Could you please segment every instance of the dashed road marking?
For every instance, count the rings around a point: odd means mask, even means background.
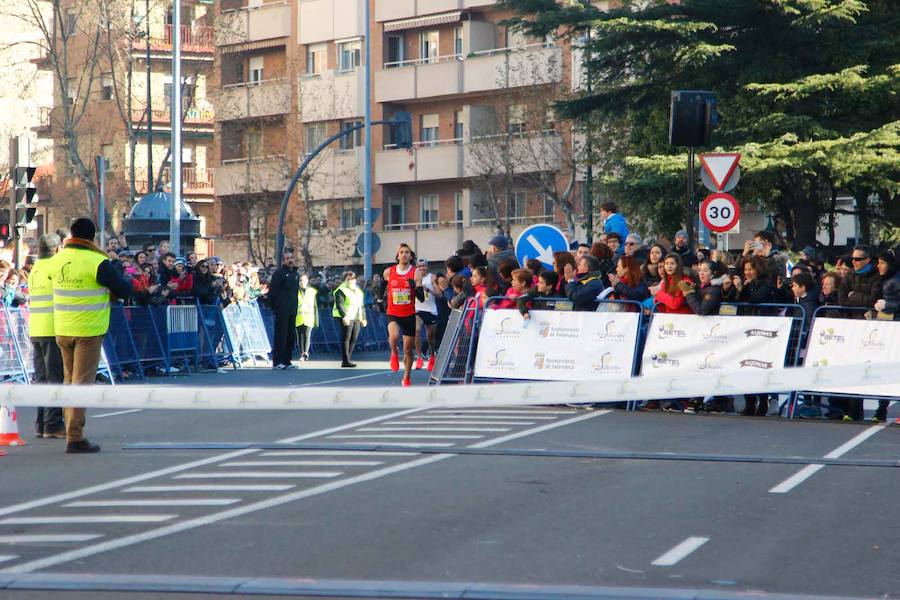
[[[61,543],[82,542],[96,539],[102,537],[102,534],[18,534],[14,535],[0,535],[0,543],[7,544],[49,543]]]
[[[256,485],[234,484],[206,484],[204,485],[165,485],[143,486],[136,486],[122,490],[125,493],[152,493],[212,491],[224,491],[228,492],[235,491],[285,491],[296,487],[295,485],[263,484]]]
[[[373,427],[361,428],[356,431],[375,432],[407,432],[424,431],[447,432],[509,432],[510,428],[449,427],[436,427],[429,426],[425,427]]]
[[[690,537],[685,540],[652,562],[652,566],[673,566],[690,554],[708,542],[710,538],[704,537]]]
[[[89,417],[94,419],[99,418],[109,417],[140,412],[144,409],[128,409],[130,410],[125,410],[108,413],[93,415]]]
[[[116,499],[106,500],[78,501],[65,504],[62,507],[71,508],[104,507],[166,506],[225,506],[238,503],[242,500],[238,498],[199,498],[171,499],[155,498],[151,500]]]
[[[372,434],[347,434],[345,435],[337,435],[327,436],[331,439],[479,439],[485,437],[481,435],[434,435],[428,434],[416,435],[394,434],[390,435]]]
[[[345,450],[338,449],[325,451],[296,449],[298,450],[270,451],[261,453],[260,456],[265,457],[288,456],[333,456],[337,457],[346,456],[416,456],[420,453],[412,452],[389,452]]]
[[[344,473],[335,471],[323,472],[312,471],[306,472],[279,472],[249,471],[247,472],[212,472],[188,473],[175,476],[173,479],[212,479],[235,478],[281,479],[282,478],[331,478],[338,477]]]
[[[119,514],[115,515],[84,515],[62,516],[18,517],[12,517],[0,520],[0,525],[57,524],[85,524],[114,523],[148,523],[168,521],[177,517],[179,515],[168,514],[124,515]]]
[[[312,460],[291,460],[269,461],[260,460],[258,461],[236,461],[218,465],[223,468],[252,467],[293,466],[377,466],[383,464],[383,461],[368,461],[364,460],[348,461]]]

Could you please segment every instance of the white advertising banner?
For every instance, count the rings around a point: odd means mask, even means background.
[[[675,314],[654,314],[648,332],[641,365],[641,374],[731,372],[738,371],[749,372],[758,371],[762,372],[783,367],[788,345],[792,319],[781,317],[733,316],[706,316]]]
[[[632,374],[639,324],[639,313],[615,313],[530,311],[531,320],[526,322],[517,310],[508,309],[490,310],[485,311],[479,336],[474,372],[477,378],[551,381],[579,381],[627,377]]]
[[[815,318],[809,338],[804,365],[815,367],[835,367],[836,374],[840,374],[840,366],[864,363],[896,363],[900,357],[900,322],[856,319],[824,318]],[[878,396],[890,396],[900,398],[900,373],[895,373],[892,383],[857,386],[842,386],[835,383],[813,388],[811,391],[857,394],[871,397]],[[875,372],[880,376],[885,375],[879,370]]]

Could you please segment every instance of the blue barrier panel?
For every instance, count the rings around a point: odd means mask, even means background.
[[[130,367],[143,380],[144,374],[141,365],[141,357],[133,338],[132,331],[125,308],[120,305],[111,306],[109,328],[103,342],[106,351],[109,368],[117,374],[121,376],[125,367]]]
[[[26,384],[30,383],[29,373],[33,372],[32,348],[30,343],[25,343],[27,336],[27,309],[10,309],[4,306],[0,312],[0,366],[0,379],[6,380],[19,381]]]
[[[234,344],[226,328],[223,314],[220,306],[216,305],[197,305],[200,330],[200,345],[197,356],[201,359],[207,359],[215,369],[229,361],[235,369],[239,363]]]
[[[168,356],[163,339],[157,326],[151,308],[144,306],[122,307],[122,312],[130,330],[137,354],[143,367],[161,368],[168,373],[169,363]]]

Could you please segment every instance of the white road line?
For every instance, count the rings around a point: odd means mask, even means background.
[[[655,566],[673,566],[706,543],[711,538],[703,537],[690,537],[685,540],[652,562],[651,564]]]
[[[453,446],[455,443],[425,443],[403,442],[384,442],[378,441],[377,446],[391,446],[408,447],[431,448],[444,448]],[[349,445],[357,445],[363,442],[341,442],[342,444]]]
[[[473,426],[521,426],[534,425],[533,421],[516,422],[498,421],[459,421],[455,420],[449,421],[436,420],[432,421],[404,421],[388,422],[383,424],[390,426],[430,425],[450,425]]]
[[[297,385],[291,387],[304,387],[321,385],[353,380],[383,375],[391,374],[393,371],[388,370],[377,372],[351,376],[328,380],[318,381]]]
[[[207,484],[205,485],[167,485],[145,486],[134,486],[121,491],[124,493],[151,493],[186,492],[209,491],[287,491],[297,486],[289,484],[256,484],[252,485],[246,484]]]
[[[180,472],[207,465],[214,464],[235,458],[257,453],[257,449],[247,449],[232,452],[153,471],[59,494],[0,508],[0,516],[16,513],[105,491]],[[382,421],[401,417],[416,412],[421,412],[422,408],[413,408],[389,414],[362,420],[280,440],[275,443],[293,443]]]
[[[437,420],[437,419],[444,420],[474,420],[478,421],[489,420],[499,420],[511,422],[520,422],[523,424],[532,424],[531,421],[544,420],[556,420],[557,417],[534,416],[532,417],[520,417],[512,415],[504,416],[479,415],[471,416],[456,414],[427,415],[411,415],[404,418],[404,421]]]
[[[465,414],[476,415],[480,414],[495,415],[517,414],[530,415],[534,414],[541,415],[559,414],[566,415],[578,414],[578,411],[550,410],[529,410],[493,409],[447,409],[443,410],[431,410],[426,414]]]
[[[404,463],[298,491],[225,510],[221,512],[179,522],[161,528],[102,542],[95,545],[80,548],[17,565],[4,572],[10,573],[27,573],[102,553],[204,526],[286,504],[298,500],[319,495],[360,483],[376,480],[392,474],[405,471],[453,457],[455,454],[435,454]],[[571,419],[559,421],[492,440],[488,440],[471,446],[473,448],[484,448],[513,439],[567,425],[608,414],[609,410],[593,411]]]
[[[325,451],[309,450],[297,449],[299,450],[272,451],[260,453],[260,456],[265,457],[288,456],[300,457],[301,456],[332,456],[336,457],[353,456],[415,456],[419,454],[415,452],[380,452],[376,451],[370,452],[365,451],[343,450],[338,449]]]
[[[811,464],[804,467],[796,473],[769,490],[769,493],[777,493],[782,494],[787,493],[802,483],[823,468],[826,465],[818,464]],[[885,425],[876,425],[866,429],[823,457],[826,459],[837,459],[861,444],[874,435],[888,426]]]
[[[103,507],[170,506],[225,506],[237,503],[242,500],[238,498],[209,498],[187,499],[165,499],[155,498],[151,500],[132,500],[124,499],[102,500],[80,501],[64,504],[63,507],[70,508]]]
[[[426,426],[424,427],[374,427],[360,428],[356,431],[377,432],[407,432],[424,431],[447,432],[505,432],[510,431],[510,428],[467,427],[438,427]]]
[[[0,543],[5,544],[49,543],[58,543],[81,542],[87,541],[102,537],[102,534],[22,534],[18,535],[0,535]]]
[[[342,472],[269,472],[254,471],[250,472],[214,472],[188,473],[175,476],[174,479],[207,479],[250,478],[266,479],[267,478],[277,479],[288,478],[330,478],[337,477],[343,474]]]
[[[26,525],[49,524],[75,524],[122,523],[147,523],[168,521],[177,517],[178,515],[167,514],[149,515],[125,515],[118,514],[114,515],[93,515],[59,516],[21,517],[12,517],[0,520],[0,525]]]
[[[485,437],[481,435],[432,435],[428,434],[416,435],[394,434],[347,434],[345,435],[337,435],[327,436],[331,439],[479,439]]]
[[[19,557],[16,555],[0,555],[0,562],[7,562],[15,559]]]
[[[142,412],[144,409],[128,409],[130,410],[125,410],[108,413],[102,414],[92,415],[88,415],[93,419],[97,418],[101,418],[133,413]]]
[[[271,461],[254,460],[250,461],[236,461],[218,465],[223,468],[246,467],[311,466],[377,466],[383,464],[383,461],[368,461],[364,460],[346,461],[314,460],[307,461],[301,460],[289,460]]]

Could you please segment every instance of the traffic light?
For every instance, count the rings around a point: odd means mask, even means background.
[[[5,246],[12,240],[11,231],[10,215],[9,210],[0,210],[0,245]]]
[[[36,167],[28,165],[24,166],[16,165],[14,168],[14,180],[15,184],[16,204],[27,204],[36,203],[38,199],[36,187],[32,181],[36,171]]]
[[[398,148],[411,149],[413,144],[412,129],[412,118],[411,113],[404,111],[400,111],[395,113],[392,127],[393,131],[393,136],[394,142]]]
[[[32,221],[37,209],[33,206],[38,200],[37,191],[33,181],[37,168],[31,163],[31,141],[25,136],[19,136],[10,139],[10,178],[12,182],[10,196],[9,210],[0,212],[6,212],[5,218],[0,219],[0,224],[6,224],[6,239],[15,239],[18,235],[17,228],[26,226]],[[3,231],[0,231],[0,238],[4,238]]]

